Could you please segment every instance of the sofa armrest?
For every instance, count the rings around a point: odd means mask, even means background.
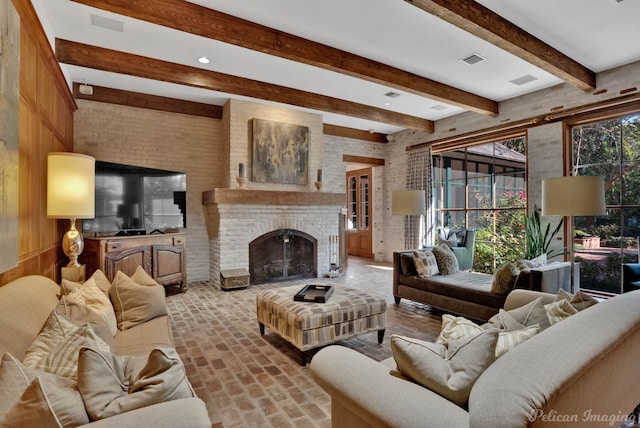
[[[108,427],[131,428],[138,428],[147,426],[157,428],[172,428],[176,427],[187,428],[210,428],[211,424],[205,404],[200,398],[187,398],[164,402],[123,413],[93,422],[83,426],[94,428]]]
[[[532,289],[548,293],[557,293],[559,289],[563,289],[568,292],[571,292],[571,262],[555,262],[543,266],[531,269],[531,275]],[[578,264],[575,264],[575,270],[579,269]]]
[[[538,291],[523,289],[513,289],[507,296],[503,308],[507,311],[521,307],[535,300],[539,297],[542,297],[542,303],[547,304],[553,302],[556,296],[555,294],[545,293]]]
[[[419,385],[390,374],[390,368],[347,347],[333,345],[322,349],[313,357],[310,366],[314,380],[331,396],[332,416],[332,427],[351,426],[369,426],[418,427],[427,424],[431,427],[469,427],[469,415],[465,410],[442,397]]]

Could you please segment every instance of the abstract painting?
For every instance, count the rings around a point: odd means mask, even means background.
[[[309,127],[260,119],[253,119],[253,148],[252,171],[252,182],[291,184],[308,184],[309,131]]]
[[[19,115],[19,68],[20,38],[20,19],[11,1],[0,3],[0,272],[6,271],[18,265],[19,236],[18,231],[18,182],[19,150],[18,137]]]

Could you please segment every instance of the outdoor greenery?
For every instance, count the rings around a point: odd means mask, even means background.
[[[607,211],[606,216],[594,217],[574,217],[575,237],[595,236],[600,238],[600,248],[588,249],[576,246],[576,261],[581,263],[581,287],[605,291],[621,292],[621,263],[638,261],[638,242],[640,235],[640,114],[572,127],[573,175],[600,175],[604,177]],[[464,206],[450,206],[454,199],[446,200],[443,206],[437,207],[441,215],[438,225],[446,226],[473,227],[477,229],[474,271],[492,273],[504,263],[522,258],[532,258],[548,250],[551,241],[563,224],[558,225],[551,230],[550,226],[542,226],[536,207],[529,218],[526,214],[527,203],[522,184],[517,186],[515,180],[510,183],[509,177],[519,177],[524,171],[513,171],[500,176],[498,172],[482,175],[471,168],[470,172],[450,176],[451,183],[460,187],[468,186],[469,197],[464,199]],[[500,145],[522,154],[526,154],[526,140],[522,138],[508,141],[501,141]],[[480,180],[489,180],[490,175],[491,186],[479,186]]]
[[[581,262],[581,287],[612,292],[620,292],[621,270],[622,263],[637,261],[637,238],[640,234],[640,114],[574,127],[572,131],[573,145],[573,173],[579,175],[602,175],[604,179],[607,210],[607,215],[600,217],[575,217],[576,237],[587,236],[596,236],[600,238],[600,250],[585,250],[576,256],[576,262]],[[576,247],[579,252],[582,248]]]
[[[498,198],[497,205],[503,207],[510,207],[505,209],[494,209],[485,211],[482,217],[478,219],[478,229],[476,237],[476,245],[473,269],[478,272],[493,273],[497,267],[522,258],[526,248],[524,219],[525,221],[526,194],[522,191],[514,192],[506,190]],[[488,206],[488,201],[479,201],[479,206]]]

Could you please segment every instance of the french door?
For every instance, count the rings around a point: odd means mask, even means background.
[[[348,254],[361,257],[372,258],[371,207],[371,168],[367,168],[354,171],[347,172],[347,240]]]

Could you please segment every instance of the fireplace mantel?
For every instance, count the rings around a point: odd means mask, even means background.
[[[203,205],[214,204],[240,204],[263,205],[287,205],[310,206],[321,206],[325,205],[344,206],[346,201],[346,195],[342,193],[310,192],[278,191],[223,188],[218,188],[203,192],[202,199]]]

